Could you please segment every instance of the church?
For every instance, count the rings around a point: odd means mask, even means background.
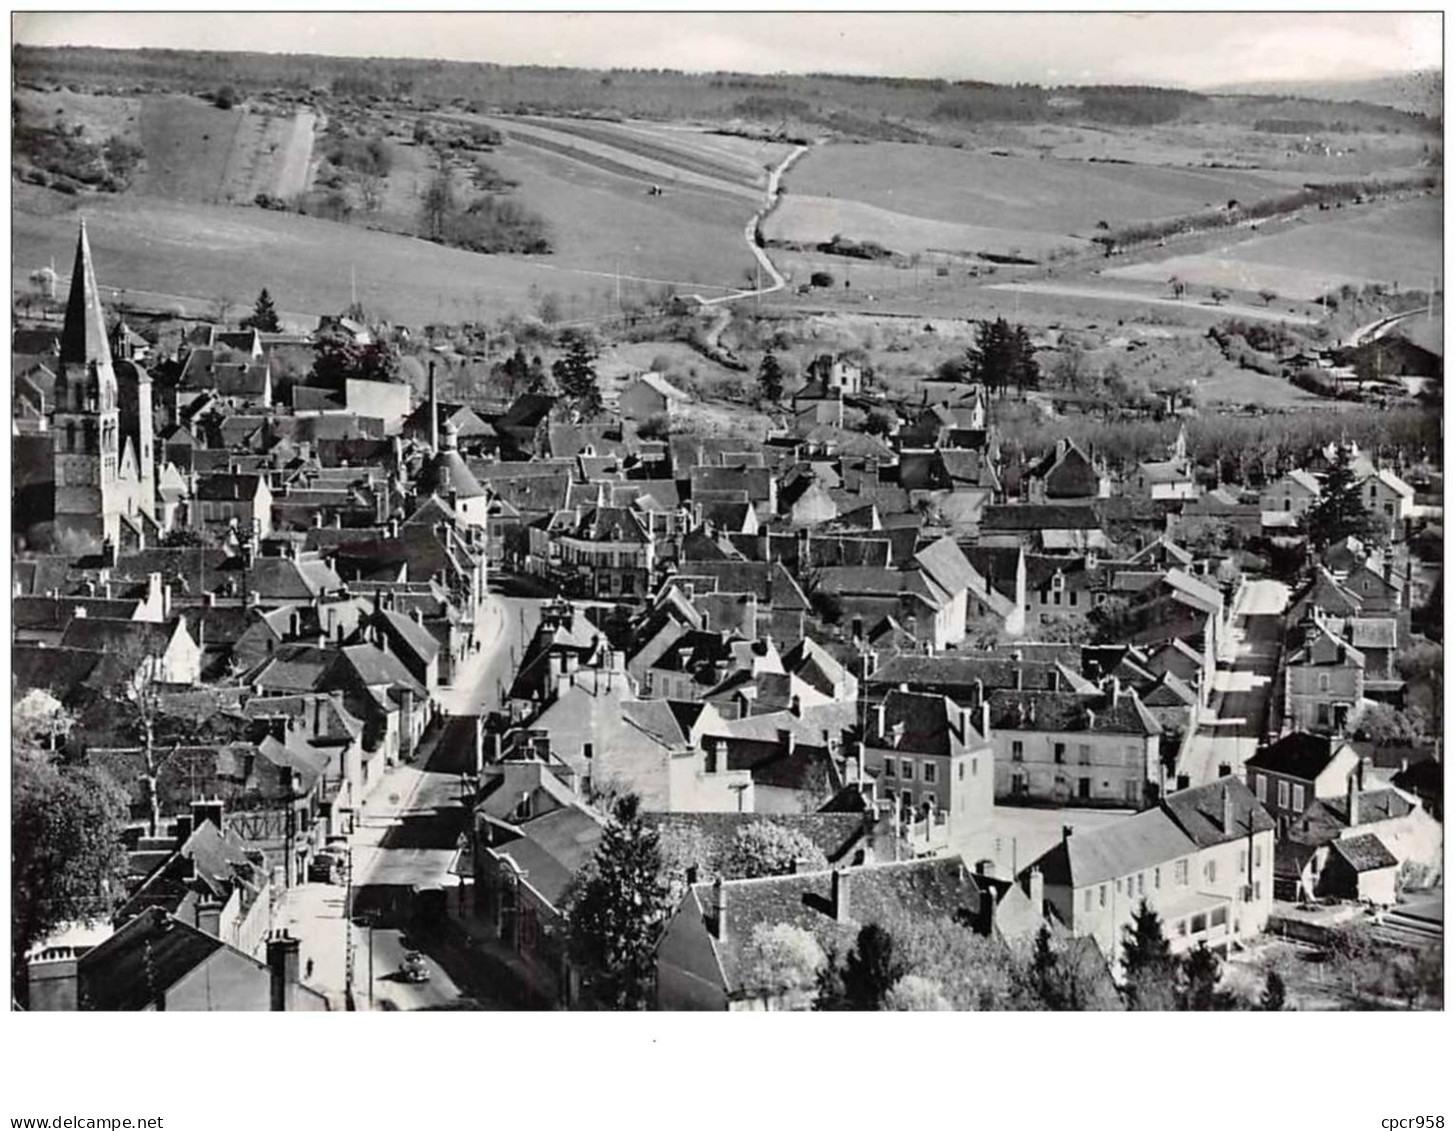
[[[157,543],[159,535],[155,512],[156,481],[151,378],[144,368],[128,357],[114,358],[85,226],[82,219],[57,357],[53,357],[54,379],[48,405],[43,396],[38,428],[16,436],[17,530],[27,548],[76,555],[123,551]],[[20,488],[29,489],[23,506]]]

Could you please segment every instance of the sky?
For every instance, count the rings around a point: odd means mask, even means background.
[[[1194,88],[1259,81],[1355,79],[1442,66],[1442,26],[1440,13],[843,13],[638,12],[634,13],[138,13],[14,13],[13,39],[25,44],[185,48],[362,56],[381,55],[519,64],[767,73],[812,71],[1052,84],[1092,82],[1149,83]]]

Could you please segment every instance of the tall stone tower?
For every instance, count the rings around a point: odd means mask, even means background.
[[[121,513],[127,508],[119,478],[120,437],[117,384],[84,221],[80,229],[61,341],[52,427],[55,504],[54,544],[59,551],[78,554],[98,552],[106,541],[118,546]]]

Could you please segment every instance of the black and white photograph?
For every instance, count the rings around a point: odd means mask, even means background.
[[[583,1012],[1322,1013],[1323,1104],[1334,1105],[1344,1058],[1375,1053],[1331,1014],[1443,1012],[1443,16],[1441,12],[50,12],[12,12],[10,1039],[30,1043],[49,1012]],[[450,1029],[437,1061],[372,1029],[382,1073],[464,1084],[520,1018]],[[296,1070],[362,1025],[296,1021],[260,1033],[247,1058]],[[697,1101],[750,1078],[720,1052],[703,1055]],[[166,1056],[162,1023],[102,1029],[45,1027],[47,1043],[141,1032]],[[581,1050],[559,1029],[537,1052],[565,1067]],[[1435,1118],[1390,1088],[1381,1116]],[[1294,1032],[1295,1020],[1243,1018],[1238,1032]],[[208,1044],[238,1022],[218,1017],[187,1033]],[[935,1034],[992,1032],[963,1016]]]

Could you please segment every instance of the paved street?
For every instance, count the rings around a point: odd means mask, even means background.
[[[1223,763],[1239,773],[1244,762],[1256,752],[1274,689],[1282,632],[1281,621],[1289,599],[1289,588],[1279,581],[1261,580],[1248,583],[1239,594],[1229,642],[1215,672],[1210,707],[1176,771],[1194,786],[1215,780]]]
[[[449,962],[450,947],[442,943],[407,938],[390,909],[413,890],[438,886],[453,899],[460,881],[451,872],[467,816],[460,803],[461,773],[469,768],[469,752],[439,745],[434,727],[423,742],[417,761],[391,767],[358,814],[351,842],[354,886],[355,998],[358,1008],[368,1009],[368,915],[374,913],[374,1008],[403,1010],[458,1007],[465,996],[457,979],[469,980],[460,962]],[[454,684],[439,694],[443,714],[482,714],[498,709],[526,642],[540,620],[537,600],[492,595],[481,610],[475,633],[481,645],[459,668]],[[347,981],[346,889],[343,885],[301,884],[288,892],[280,917],[302,942],[301,957],[309,984],[330,995],[342,1009]],[[432,977],[425,983],[405,983],[395,976],[407,949],[420,949],[430,967]],[[469,997],[483,1004],[489,997],[477,983]],[[431,954],[445,957],[454,977]]]

